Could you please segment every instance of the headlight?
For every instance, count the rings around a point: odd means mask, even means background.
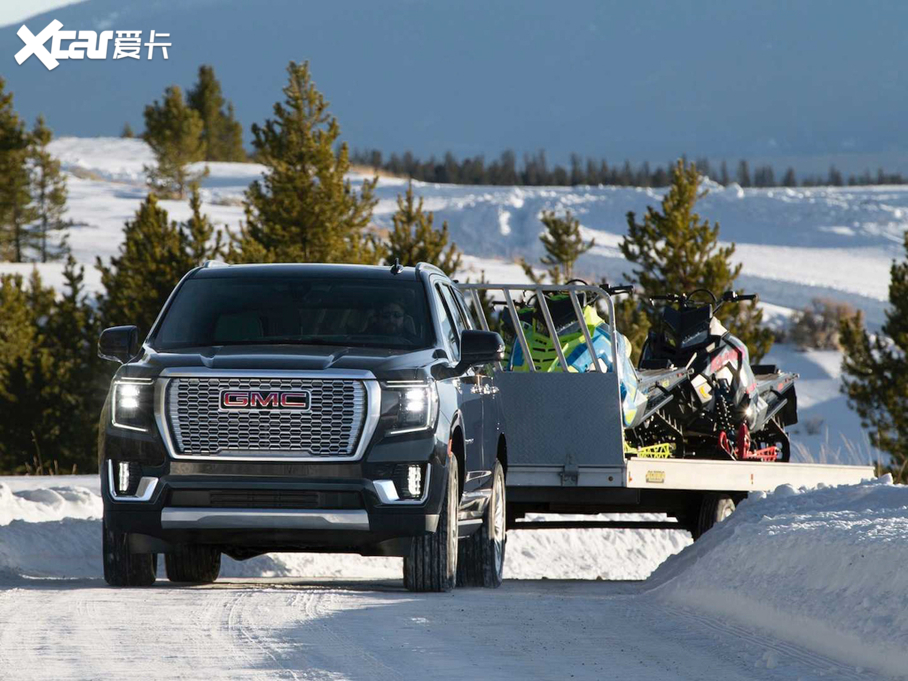
[[[114,383],[111,399],[111,422],[113,426],[135,431],[146,432],[151,428],[153,416],[153,399],[154,387],[152,379],[120,379]]]
[[[428,429],[434,425],[438,410],[438,395],[435,383],[411,382],[396,382],[392,381],[382,384],[382,418],[388,426],[387,434],[391,435]]]

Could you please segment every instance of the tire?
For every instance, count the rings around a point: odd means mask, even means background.
[[[134,554],[129,551],[128,540],[128,534],[121,532],[116,532],[109,528],[105,517],[102,522],[102,544],[104,579],[108,585],[120,587],[145,587],[153,585],[156,579],[157,565],[157,554]]]
[[[497,588],[502,584],[506,542],[506,492],[504,472],[500,462],[496,461],[492,477],[492,492],[487,512],[480,529],[460,542],[459,549],[457,581],[458,586]]]
[[[455,587],[458,553],[458,517],[459,497],[458,468],[457,461],[451,457],[448,463],[444,497],[437,530],[432,534],[414,537],[411,546],[409,556],[404,558],[403,567],[404,587],[414,592],[449,592]]]
[[[723,521],[734,512],[736,506],[732,498],[727,495],[715,493],[704,494],[698,515],[694,525],[690,529],[695,542],[699,538],[716,524]]]
[[[180,583],[211,584],[216,580],[219,574],[221,562],[221,552],[216,548],[203,545],[184,545],[179,547],[176,552],[165,554],[165,565],[167,577],[171,582]]]

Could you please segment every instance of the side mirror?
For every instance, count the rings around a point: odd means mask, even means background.
[[[462,372],[472,366],[485,364],[503,359],[505,351],[505,345],[500,335],[494,332],[475,330],[465,330],[461,336],[461,359],[457,367],[458,371]]]
[[[100,334],[98,345],[98,356],[104,359],[118,362],[122,364],[127,362],[138,354],[140,345],[138,328],[134,326],[119,326],[106,329]]]

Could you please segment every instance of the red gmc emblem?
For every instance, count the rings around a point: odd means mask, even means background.
[[[220,395],[220,408],[226,410],[294,410],[301,411],[308,410],[310,405],[310,394],[306,391],[223,391]]]

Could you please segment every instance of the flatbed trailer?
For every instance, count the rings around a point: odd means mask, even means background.
[[[613,370],[605,370],[594,360],[590,372],[570,373],[559,343],[555,343],[562,371],[535,371],[530,361],[527,371],[510,371],[500,362],[493,380],[507,432],[507,514],[509,529],[542,529],[548,527],[625,527],[690,530],[695,539],[730,513],[749,492],[769,492],[784,484],[800,487],[852,484],[874,477],[873,467],[845,465],[640,456],[626,444],[621,402],[621,377],[613,297],[600,286],[469,283],[458,284],[486,331],[490,326],[481,306],[480,293],[503,297],[492,302],[507,310],[519,345],[527,358],[532,354],[517,313],[514,296],[537,296],[550,337],[558,338],[543,294],[557,292],[569,294],[591,358],[597,356],[584,320],[578,292],[596,294],[607,306]],[[617,513],[664,513],[676,520],[663,522],[616,521],[566,522],[522,522],[523,517],[530,512],[584,514]],[[664,399],[659,391],[660,377],[649,374],[645,379],[655,387],[648,408]],[[677,380],[677,369],[665,370],[661,383]]]

